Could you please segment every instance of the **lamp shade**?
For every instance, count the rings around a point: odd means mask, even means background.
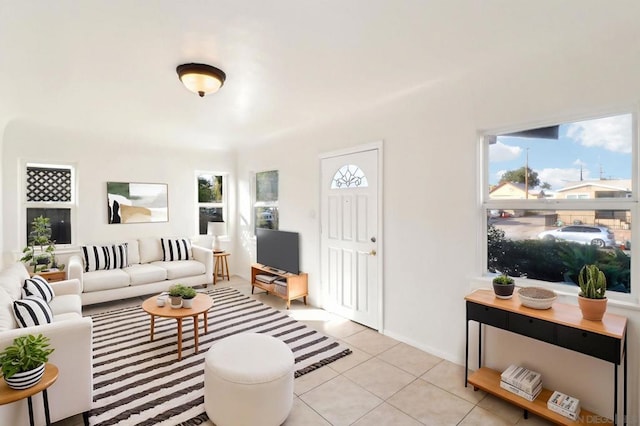
[[[218,236],[225,235],[226,233],[226,223],[222,221],[223,222],[208,222],[207,234],[209,235]]]
[[[221,70],[210,65],[194,63],[190,63],[177,66],[176,70],[180,79],[187,89],[198,94],[201,98],[206,94],[217,92],[226,79],[226,74]]]

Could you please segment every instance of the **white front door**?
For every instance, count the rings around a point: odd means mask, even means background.
[[[377,330],[381,327],[381,309],[380,268],[382,264],[378,212],[379,185],[378,176],[379,149],[375,148],[358,152],[326,157],[321,160],[321,272],[323,291],[323,307],[327,310]]]

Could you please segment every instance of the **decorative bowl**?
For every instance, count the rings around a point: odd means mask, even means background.
[[[523,287],[518,290],[518,294],[522,305],[528,307],[535,309],[540,309],[542,310],[550,308],[557,297],[555,292],[548,289],[537,287]]]

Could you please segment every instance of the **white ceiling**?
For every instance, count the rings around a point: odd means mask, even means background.
[[[196,147],[229,148],[272,140],[285,133],[325,123],[418,90],[425,90],[441,81],[555,50],[559,52],[583,49],[585,39],[597,50],[600,41],[616,37],[627,43],[638,43],[640,4],[637,0],[413,0],[156,0],[152,1],[132,0],[0,0],[0,124],[18,120],[86,132],[133,136],[149,142],[191,144]],[[218,93],[201,98],[185,89],[177,79],[176,66],[188,62],[204,62],[225,70],[228,81]]]

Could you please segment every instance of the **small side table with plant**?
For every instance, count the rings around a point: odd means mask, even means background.
[[[51,424],[48,403],[47,389],[58,379],[58,369],[55,365],[47,363],[49,356],[54,350],[49,347],[49,339],[41,334],[37,336],[31,335],[22,336],[14,339],[13,344],[4,349],[0,354],[0,370],[4,379],[4,383],[0,383],[0,406],[27,398],[28,402],[30,425],[34,425],[32,401],[31,397],[39,392],[43,392],[43,398],[46,422],[47,426]]]

